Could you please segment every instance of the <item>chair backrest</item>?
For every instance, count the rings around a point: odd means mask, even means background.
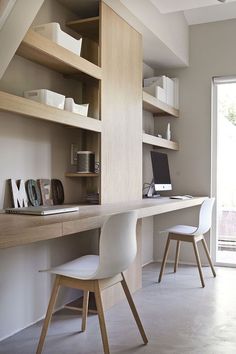
[[[212,219],[212,213],[213,207],[215,200],[215,198],[207,198],[202,204],[200,209],[199,218],[199,224],[197,229],[195,233],[193,233],[197,235],[204,234],[209,231],[210,227],[211,229]]]
[[[102,228],[100,237],[99,254],[99,266],[96,272],[93,276],[93,278],[100,279],[114,276],[122,272],[127,269],[134,259],[136,255],[137,249],[136,234],[137,214],[136,210],[113,215],[108,218],[104,224]]]

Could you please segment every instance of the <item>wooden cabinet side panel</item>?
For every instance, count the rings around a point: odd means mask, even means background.
[[[142,199],[142,40],[141,35],[137,32],[113,11],[112,9],[102,2],[101,7],[101,59],[103,78],[101,85],[101,109],[103,130],[102,133],[101,156],[101,203],[107,203]]]

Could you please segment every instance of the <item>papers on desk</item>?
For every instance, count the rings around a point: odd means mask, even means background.
[[[188,195],[184,195],[182,196],[171,196],[170,199],[185,200],[193,198],[192,196]]]

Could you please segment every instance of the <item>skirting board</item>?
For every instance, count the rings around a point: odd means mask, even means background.
[[[148,265],[149,264],[157,262],[153,260],[153,259],[151,260],[150,260],[147,262],[143,264],[142,263],[142,268]]]
[[[189,262],[183,261],[179,261],[178,264],[184,265],[188,265],[195,266],[197,265],[196,262]],[[159,259],[152,262],[156,263],[162,263],[162,260],[164,259]],[[201,263],[202,267],[207,267],[210,265],[207,263]],[[174,264],[174,260],[169,260],[168,259],[167,264],[169,263],[170,264]]]

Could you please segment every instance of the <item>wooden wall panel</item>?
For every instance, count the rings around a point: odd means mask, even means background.
[[[101,114],[103,127],[101,143],[101,203],[107,203],[142,199],[142,42],[141,35],[137,32],[113,11],[112,9],[102,2],[101,5],[101,63],[103,75],[103,79],[101,85]]]

